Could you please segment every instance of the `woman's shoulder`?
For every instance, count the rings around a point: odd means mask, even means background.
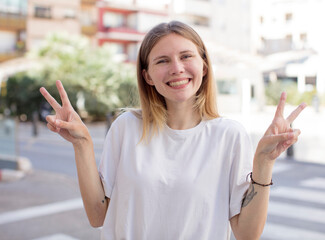
[[[122,109],[117,115],[113,123],[115,125],[131,125],[135,123],[139,123],[142,122],[141,111],[142,110],[134,109]]]
[[[208,125],[210,125],[212,129],[213,128],[214,128],[219,131],[226,131],[226,132],[235,134],[242,133],[246,133],[247,132],[245,128],[241,123],[236,120],[225,117],[220,117],[210,120],[208,120]]]

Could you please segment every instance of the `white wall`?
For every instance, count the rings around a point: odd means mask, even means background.
[[[1,38],[0,45],[0,53],[9,52],[15,50],[15,46],[17,35],[16,37],[16,33],[12,32],[2,31],[0,31],[0,40]]]
[[[169,18],[163,15],[158,15],[146,13],[139,13],[137,16],[138,25],[138,29],[136,29],[140,32],[146,32],[156,25],[162,22],[167,22]]]

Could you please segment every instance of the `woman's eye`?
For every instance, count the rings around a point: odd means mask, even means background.
[[[187,59],[192,57],[192,55],[184,55],[183,54],[182,59]]]
[[[165,59],[164,59],[157,61],[156,64],[166,63],[168,61]]]

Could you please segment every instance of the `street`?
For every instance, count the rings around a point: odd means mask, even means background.
[[[23,123],[19,128],[19,146],[21,156],[29,158],[33,166],[33,171],[21,180],[13,182],[0,182],[0,240],[80,240],[99,239],[100,230],[92,228],[89,224],[84,210],[80,196],[75,165],[73,148],[69,143],[47,129],[44,124],[40,125],[38,137],[33,137],[31,125]],[[321,240],[325,239],[325,165],[298,161],[281,158],[276,163],[273,176],[274,184],[271,188],[271,195],[267,223],[261,240]],[[105,123],[89,125],[89,129],[94,140],[96,161],[99,161],[106,130]]]

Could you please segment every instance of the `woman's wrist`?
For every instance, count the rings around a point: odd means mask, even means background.
[[[255,181],[252,175],[253,175],[252,172],[250,172],[247,177],[251,178],[250,179],[250,181],[253,185],[254,184],[264,187],[267,187],[273,185],[273,182],[271,178],[271,181],[268,183],[261,183],[257,181]]]
[[[75,150],[78,150],[83,149],[88,146],[93,146],[92,138],[91,138],[90,134],[88,134],[84,137],[79,139],[72,143]]]
[[[262,159],[254,158],[253,169],[251,177],[255,180],[254,181],[259,183],[265,185],[269,184],[272,180],[272,176],[273,168],[275,161],[266,160]]]

